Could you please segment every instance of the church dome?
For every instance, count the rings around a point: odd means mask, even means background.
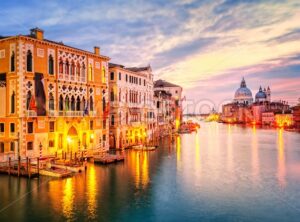
[[[237,89],[235,93],[234,100],[236,102],[246,104],[251,104],[253,101],[252,93],[250,89],[248,87],[247,89],[246,83],[243,77],[240,87],[240,88]]]
[[[258,92],[257,92],[255,97],[256,101],[258,99],[266,99],[267,97],[266,93],[263,91],[261,87],[260,87]]]

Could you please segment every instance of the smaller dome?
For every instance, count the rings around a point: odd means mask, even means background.
[[[261,87],[260,87],[258,92],[256,94],[255,98],[258,99],[266,99],[267,97],[266,93],[263,91]]]

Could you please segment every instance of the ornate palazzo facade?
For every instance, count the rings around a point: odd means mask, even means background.
[[[108,80],[108,57],[100,55],[100,49],[96,46],[93,53],[67,46],[62,43],[55,42],[44,39],[43,31],[39,29],[32,29],[31,34],[0,38],[0,91],[1,95],[0,120],[0,159],[9,156],[27,156],[48,155],[63,152],[75,152],[96,149],[108,149]]]

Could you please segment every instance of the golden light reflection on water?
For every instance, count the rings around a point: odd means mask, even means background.
[[[72,217],[73,213],[74,196],[74,192],[73,187],[72,178],[67,178],[63,186],[63,193],[62,206],[62,210],[65,217],[70,218]]]
[[[252,128],[252,140],[251,138],[252,143],[251,145],[252,147],[251,152],[251,156],[252,162],[251,160],[252,170],[252,177],[254,182],[258,182],[259,178],[259,170],[260,166],[259,161],[258,144],[258,142],[256,126],[254,125]]]
[[[277,132],[277,140],[278,158],[277,156],[278,164],[278,170],[277,175],[279,184],[281,187],[285,187],[286,185],[286,172],[285,159],[285,155],[283,134],[283,130],[281,127]]]
[[[227,168],[231,173],[233,169],[233,153],[232,136],[232,126],[233,125],[229,124],[227,126]]]
[[[97,202],[97,192],[98,194],[97,187],[100,185],[98,184],[97,186],[97,183],[95,167],[92,163],[90,166],[89,164],[88,175],[88,180],[87,193],[87,197],[88,211],[89,219],[94,219],[97,215],[96,216]]]
[[[177,164],[177,168],[180,168],[181,166],[181,140],[180,136],[177,136],[176,141],[176,148]]]
[[[135,177],[135,184],[136,188],[146,188],[150,181],[149,172],[149,159],[148,152],[142,151],[138,151],[140,152],[132,152],[130,153],[131,159],[131,164],[132,172],[136,173],[135,174],[134,179]]]

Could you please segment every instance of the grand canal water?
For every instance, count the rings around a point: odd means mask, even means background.
[[[158,150],[153,152],[144,152],[126,151],[127,158],[126,163],[108,166],[89,165],[87,172],[62,180],[51,179],[44,177],[32,180],[5,176],[0,176],[0,221],[109,221],[252,221],[300,221],[300,134],[281,130],[270,130],[201,122],[201,128],[197,134],[183,135],[175,139],[175,143],[171,147],[166,139]]]

